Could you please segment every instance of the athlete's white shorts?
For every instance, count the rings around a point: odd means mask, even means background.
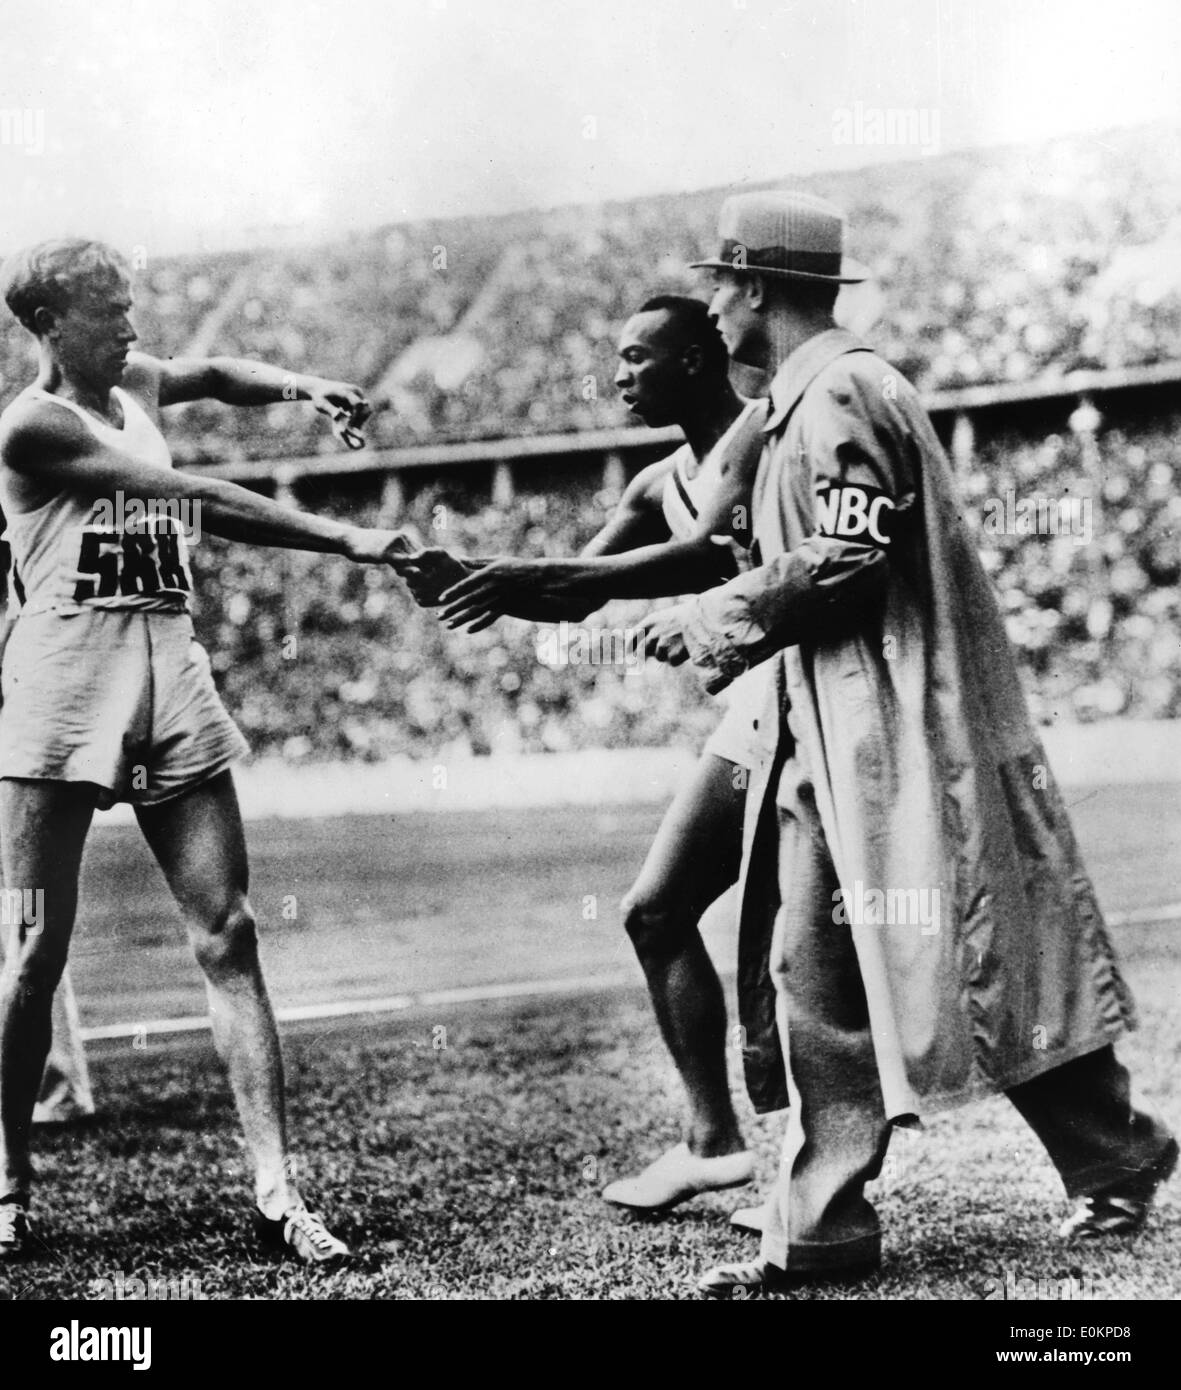
[[[208,656],[195,639],[188,613],[88,609],[79,611],[20,614],[4,655],[0,717],[0,777],[90,783],[101,787],[100,808],[121,801],[144,805],[167,801],[212,777],[249,752],[248,745],[225,709],[213,683]]]
[[[766,756],[768,744],[773,748],[773,731],[766,724],[775,712],[768,704],[772,685],[769,663],[764,663],[740,675],[719,697],[726,703],[726,710],[718,726],[706,742],[704,751],[748,769],[754,768]]]

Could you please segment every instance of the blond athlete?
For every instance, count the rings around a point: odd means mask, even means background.
[[[282,1065],[275,1024],[259,962],[243,832],[230,765],[248,749],[214,690],[207,656],[194,639],[188,607],[192,585],[183,535],[175,525],[130,526],[134,502],[199,503],[202,530],[246,543],[336,553],[358,562],[386,564],[403,541],[398,533],[358,528],[290,510],[229,482],[175,472],[157,422],[161,408],[205,397],[242,406],[300,398],[335,420],[361,425],[370,409],[357,387],[234,359],[161,360],[135,352],[129,270],[117,253],[94,241],[61,240],[41,244],[12,258],[0,273],[6,304],[37,340],[38,375],[0,417],[0,488],[19,614],[4,660],[0,735],[0,822],[6,887],[44,891],[42,922],[12,924],[0,990],[0,1259],[29,1254],[30,1121],[49,1045],[51,1003],[65,964],[74,921],[81,854],[95,809],[128,800],[183,914],[196,957],[205,975],[215,1043],[227,1067],[255,1173],[256,1229],[263,1244],[312,1264],[342,1259],[349,1251],[306,1206],[292,1178],[287,1152]]]

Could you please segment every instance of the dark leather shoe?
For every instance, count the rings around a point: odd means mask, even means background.
[[[706,1273],[697,1284],[697,1289],[708,1297],[717,1299],[758,1297],[766,1293],[785,1292],[817,1284],[855,1282],[873,1275],[880,1269],[880,1262],[876,1261],[838,1268],[799,1271],[793,1270],[786,1271],[768,1262],[761,1261],[717,1266]]]
[[[1078,1208],[1060,1225],[1059,1234],[1065,1240],[1088,1240],[1107,1236],[1132,1234],[1142,1228],[1152,1207],[1157,1189],[1169,1178],[1177,1167],[1179,1152],[1177,1141],[1171,1139],[1163,1152],[1153,1165],[1084,1199]]]

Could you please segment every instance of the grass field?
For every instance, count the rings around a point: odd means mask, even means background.
[[[698,1199],[661,1223],[626,1222],[598,1200],[600,1187],[678,1137],[680,1095],[641,989],[624,986],[508,1002],[410,1009],[394,1018],[350,1019],[286,1029],[295,1144],[303,1181],[361,1255],[349,1272],[314,1274],[257,1260],[243,1233],[249,1189],[235,1117],[207,1035],[106,1043],[92,1050],[99,1119],[39,1135],[41,1259],[0,1275],[6,1297],[87,1298],[96,1279],[188,1276],[210,1298],[670,1298],[692,1296],[691,1279],[709,1264],[754,1253],[755,1240],[727,1228],[726,1213],[757,1190]],[[264,823],[249,827],[267,963],[280,1004],[304,1003],[501,982],[636,973],[614,911],[659,816],[659,808]],[[840,1296],[879,1299],[981,1299],[1009,1280],[1081,1278],[1095,1298],[1181,1298],[1179,1191],[1166,1189],[1149,1229],[1134,1241],[1074,1252],[1059,1247],[1052,1232],[1065,1207],[1052,1169],[1005,1101],[997,1100],[935,1119],[920,1137],[899,1136],[876,1192],[887,1236],[884,1274]],[[86,873],[86,906],[74,969],[85,1022],[92,1025],[199,1013],[201,993],[156,876],[128,830],[96,834]],[[1178,901],[1177,789],[1147,786],[1079,795],[1074,815],[1106,908],[1122,914]],[[1145,1096],[1181,1128],[1178,922],[1119,927],[1116,935],[1144,1024],[1122,1049]],[[742,1102],[765,1182],[774,1170],[781,1119],[755,1119]],[[722,912],[711,920],[710,946],[725,965],[731,938]],[[283,920],[284,898],[295,895],[296,920]]]

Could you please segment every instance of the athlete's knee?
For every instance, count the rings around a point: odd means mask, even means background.
[[[257,929],[255,915],[247,897],[241,895],[235,897],[220,909],[212,912],[205,919],[190,924],[190,935],[198,964],[208,974],[218,974],[251,968],[257,960]]]
[[[674,953],[683,940],[686,929],[694,924],[685,921],[689,914],[669,897],[638,883],[625,896],[621,908],[625,928],[640,959],[666,957]]]

